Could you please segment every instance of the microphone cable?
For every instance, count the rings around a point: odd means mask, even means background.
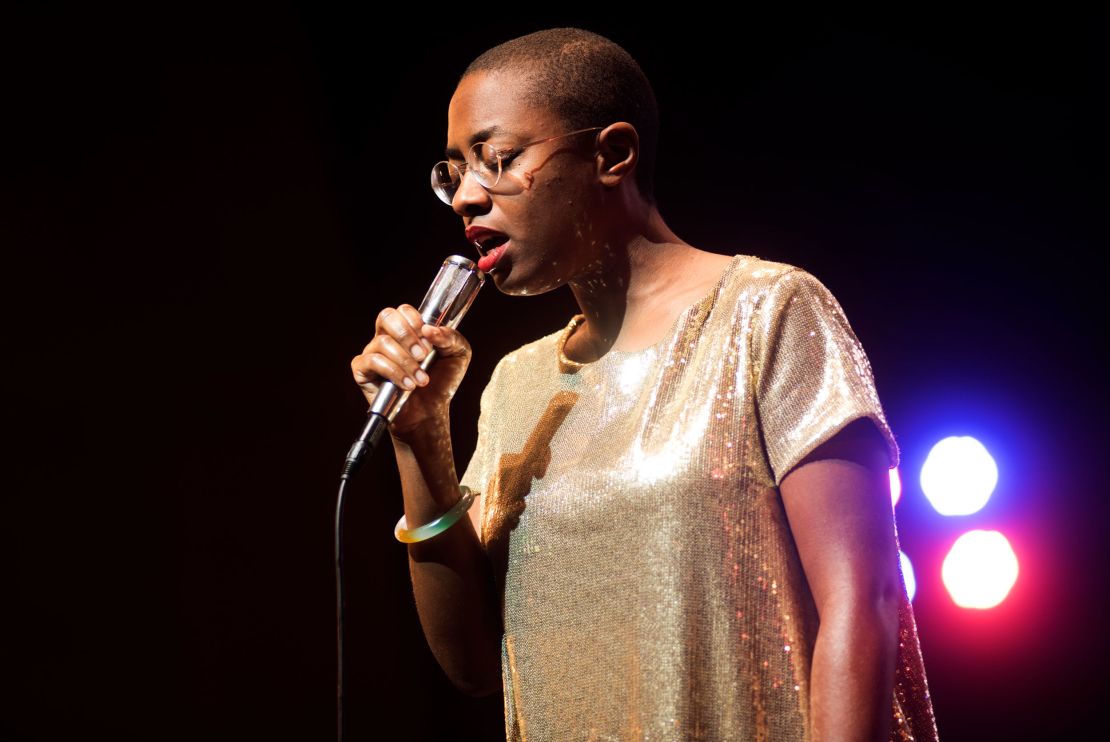
[[[401,409],[411,392],[401,392],[392,382],[385,382],[379,388],[367,414],[368,418],[359,436],[349,449],[340,478],[336,500],[334,535],[335,555],[337,660],[336,703],[337,741],[343,742],[344,734],[345,672],[344,659],[344,625],[345,603],[343,591],[343,531],[342,524],[346,487],[369,451],[375,450],[389,424]],[[445,260],[420,306],[421,316],[426,324],[456,328],[484,283],[485,277],[472,260],[454,254]],[[434,348],[419,366],[426,371],[436,355]]]
[[[344,729],[343,723],[344,701],[344,614],[342,547],[342,516],[346,484],[350,480],[346,477],[341,477],[336,500],[334,541],[335,557],[336,601],[337,671],[336,705],[337,725],[337,741],[342,742]]]

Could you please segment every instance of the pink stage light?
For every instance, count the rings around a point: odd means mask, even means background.
[[[998,531],[973,530],[963,534],[956,540],[942,563],[942,580],[956,606],[973,609],[989,609],[998,605],[1006,598],[1016,581],[1019,570],[1017,557],[1006,537]]]

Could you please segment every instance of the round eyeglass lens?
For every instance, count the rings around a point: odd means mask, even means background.
[[[502,162],[500,154],[492,145],[483,142],[474,144],[468,153],[467,164],[461,172],[459,167],[447,161],[441,161],[433,167],[431,178],[432,188],[442,201],[450,205],[466,171],[472,172],[480,184],[485,188],[492,188],[499,182],[502,169]]]
[[[450,163],[443,161],[434,165],[431,175],[431,185],[434,191],[443,202],[450,205],[460,182],[461,178],[458,168]]]
[[[493,188],[499,180],[502,168],[501,157],[497,149],[487,143],[482,142],[474,144],[470,151],[468,160],[474,173],[484,188]]]

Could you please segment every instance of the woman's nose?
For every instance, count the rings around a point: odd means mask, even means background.
[[[452,209],[461,216],[471,214],[477,210],[486,208],[490,197],[489,193],[481,184],[476,177],[469,177],[471,173],[469,168],[463,172],[458,188],[452,199]]]

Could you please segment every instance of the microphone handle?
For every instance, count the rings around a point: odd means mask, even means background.
[[[455,328],[461,321],[484,282],[485,276],[470,259],[455,254],[445,260],[419,308],[425,324]],[[376,448],[389,424],[397,415],[412,392],[401,389],[388,380],[380,386],[367,414],[368,418],[360,434],[349,450],[340,479],[350,479],[357,470],[368,451]],[[434,347],[421,362],[420,368],[426,371],[437,355]]]

